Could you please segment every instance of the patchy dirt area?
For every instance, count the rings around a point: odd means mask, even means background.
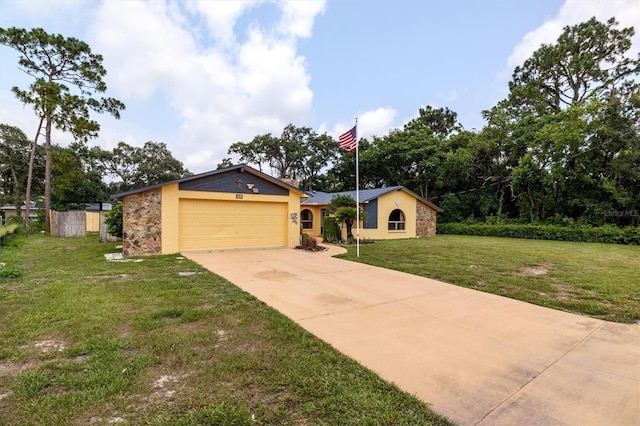
[[[151,395],[151,399],[160,399],[166,401],[171,401],[174,395],[179,388],[182,387],[181,381],[189,375],[185,373],[183,374],[167,374],[161,376],[152,383],[153,392]]]
[[[5,362],[0,362],[0,376],[14,376],[19,374],[27,370],[32,369],[38,365],[38,363],[29,361],[20,361],[14,362],[9,361]]]
[[[113,424],[128,423],[128,422],[125,418],[115,415],[111,417],[107,419],[106,419],[99,417],[93,417],[89,420],[89,424]]]
[[[547,274],[551,270],[553,265],[544,263],[546,264],[535,266],[528,266],[519,268],[520,275],[531,276],[539,276]]]
[[[94,275],[86,276],[87,279],[125,279],[129,278],[132,274],[118,274],[116,275]]]
[[[57,340],[41,340],[34,343],[34,347],[39,349],[43,353],[60,352],[64,351],[65,347],[64,342]]]
[[[0,362],[0,376],[16,376],[26,371],[35,369],[47,362],[41,360],[39,361],[8,361]],[[43,354],[62,353],[66,347],[64,342],[60,340],[48,339],[46,340],[41,340],[29,345],[24,346],[23,348],[35,348]],[[86,355],[81,355],[70,358],[63,358],[69,361],[76,362],[86,362],[90,357]]]

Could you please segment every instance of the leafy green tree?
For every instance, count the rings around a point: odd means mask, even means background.
[[[458,122],[456,113],[448,108],[434,108],[431,106],[419,109],[418,117],[410,121],[404,125],[404,130],[428,129],[432,134],[440,139],[445,139],[457,132],[463,130],[461,124]]]
[[[307,127],[298,128],[289,123],[284,129],[280,138],[270,138],[267,143],[263,145],[265,149],[265,154],[268,160],[270,167],[276,171],[279,177],[286,177],[295,179],[299,178],[300,173],[304,159],[307,154],[307,147],[312,136],[312,130]]]
[[[252,141],[247,143],[241,142],[237,142],[231,145],[228,150],[228,154],[232,155],[234,154],[239,156],[239,162],[256,167],[261,171],[265,171],[262,169],[269,160],[267,152],[269,146],[273,146],[277,143],[274,137],[270,134],[266,134],[264,135],[256,136]]]
[[[93,154],[104,170],[105,174],[112,180],[112,190],[117,191],[130,189],[134,187],[136,171],[139,160],[138,155],[139,149],[124,142],[119,142],[111,151],[105,150],[98,147],[92,147]]]
[[[360,182],[366,188],[385,186],[403,185],[426,198],[436,195],[439,170],[444,158],[443,144],[449,137],[462,129],[461,125],[457,122],[457,114],[447,108],[434,108],[430,106],[419,110],[419,116],[406,124],[402,130],[393,130],[385,137],[373,137],[372,141],[360,140],[359,150]],[[335,177],[335,181],[343,183],[337,190],[354,189],[355,175],[354,153],[342,153],[336,165],[328,173]]]
[[[301,187],[310,190],[322,190],[324,183],[320,176],[324,169],[335,162],[338,157],[339,143],[326,133],[319,135],[314,132],[310,132],[309,138],[305,139],[305,154],[300,166]]]
[[[52,162],[52,206],[54,210],[64,211],[70,206],[84,208],[84,203],[102,201],[108,198],[108,187],[102,180],[102,175],[85,155],[89,152],[81,143],[75,143],[66,148],[54,145],[51,150]]]
[[[640,59],[632,59],[626,55],[631,46],[631,39],[634,34],[633,27],[617,29],[618,23],[613,17],[603,24],[594,17],[587,21],[573,26],[567,26],[554,45],[543,45],[521,66],[516,67],[510,86],[510,101],[517,106],[531,108],[539,115],[558,112],[564,107],[576,104],[620,86],[640,71]]]
[[[147,186],[170,181],[182,178],[191,174],[184,166],[182,162],[174,158],[164,142],[159,142],[147,141],[139,151],[138,155],[139,159],[135,176],[135,186]]]
[[[234,166],[232,159],[227,157],[228,158],[223,158],[217,166],[218,171],[220,169],[231,167]]]
[[[347,152],[343,150],[337,149],[339,152],[336,160],[323,177],[316,178],[316,185],[315,189],[327,192],[340,192],[350,190],[355,190],[355,175],[356,171],[355,164],[355,151]],[[369,152],[373,147],[373,143],[364,137],[358,140],[360,182],[361,188],[368,188],[377,186],[377,179],[382,175],[377,168],[377,158]]]
[[[489,215],[507,214],[511,212],[508,202],[504,202],[507,189],[505,176],[506,172],[500,160],[500,147],[484,134],[470,131],[462,131],[451,136],[443,143],[442,147],[444,158],[439,168],[437,190],[440,195],[434,199],[444,210],[443,214],[439,216],[438,222],[458,222],[464,219],[473,218],[483,218]]]
[[[349,243],[353,243],[353,237],[352,228],[358,216],[358,210],[356,210],[356,200],[348,195],[335,195],[325,209],[328,213],[334,215],[337,221],[345,224],[347,232],[347,239]],[[366,214],[362,208],[359,208],[360,221],[366,221]]]
[[[27,184],[27,180],[31,147],[31,143],[22,130],[16,127],[5,124],[0,124],[0,203],[14,205],[18,209],[22,205]],[[43,187],[40,183],[44,181],[44,153],[42,149],[38,149],[35,153],[35,161],[34,165],[37,185],[34,186],[36,193],[42,193]]]
[[[12,90],[19,100],[32,106],[36,114],[40,119],[33,145],[34,153],[41,133],[44,127],[45,135],[45,212],[51,208],[51,132],[53,127],[70,132],[76,140],[85,140],[97,137],[100,127],[97,121],[91,119],[90,112],[108,113],[118,119],[125,105],[116,99],[99,97],[94,95],[106,92],[107,88],[104,78],[106,71],[102,65],[103,56],[92,53],[88,44],[75,38],[66,38],[61,35],[52,35],[39,28],[28,30],[16,28],[0,28],[0,44],[10,47],[18,51],[20,55],[17,67],[34,78],[34,82],[25,90],[13,86]],[[33,166],[31,161],[26,192],[27,210],[30,202]],[[45,217],[45,227],[50,227],[48,213]],[[25,215],[25,226],[28,227],[28,210]]]
[[[321,189],[315,186],[322,171],[337,159],[338,143],[326,134],[319,135],[309,127],[296,127],[291,123],[284,128],[280,137],[275,137],[270,134],[256,136],[250,143],[236,142],[229,147],[228,154],[239,156],[239,162],[248,164],[256,167],[261,171],[268,166],[279,177],[285,177],[300,180],[303,188],[312,189]],[[322,181],[318,183],[322,185]]]
[[[543,220],[556,216],[572,218],[595,224],[603,223],[605,211],[621,204],[634,205],[624,194],[636,194],[630,181],[622,176],[633,176],[638,117],[637,108],[632,99],[639,90],[640,60],[628,56],[634,28],[618,29],[615,19],[602,23],[593,18],[586,22],[565,28],[555,44],[541,46],[522,66],[515,69],[509,88],[509,96],[484,114],[488,122],[481,136],[499,150],[491,155],[497,165],[495,176],[507,184],[510,195],[500,194],[509,210],[530,221]],[[623,160],[615,163],[622,168],[613,174],[614,158]]]
[[[582,155],[583,159],[581,166],[585,168],[589,178],[588,185],[582,184],[581,193],[588,189],[593,195],[592,200],[602,202],[596,204],[598,218],[605,216],[608,222],[614,222],[620,225],[640,225],[640,218],[633,214],[611,215],[607,211],[634,212],[640,211],[640,140],[640,130],[637,125],[640,121],[640,89],[631,94],[614,93],[603,103],[593,127],[595,129],[590,137],[588,150]],[[591,203],[585,209],[593,210],[595,204]]]
[[[92,154],[101,166],[105,173],[113,179],[111,183],[111,191],[125,191],[133,188],[153,185],[178,179],[191,174],[180,161],[174,158],[164,142],[147,141],[142,148],[132,146],[120,141],[117,146],[110,151],[101,149],[97,147],[92,148]]]

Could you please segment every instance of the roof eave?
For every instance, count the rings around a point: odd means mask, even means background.
[[[121,192],[110,195],[110,199],[116,199],[142,192],[157,189],[167,185],[178,183],[187,182],[192,180],[206,177],[238,169],[241,169],[250,173],[268,180],[273,183],[295,192],[305,197],[309,197],[309,194],[301,190],[278,179],[250,167],[245,164],[238,165],[206,172],[166,182],[149,186]]]

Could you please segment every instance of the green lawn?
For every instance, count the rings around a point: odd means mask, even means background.
[[[612,321],[631,323],[640,321],[640,246],[534,240],[448,235],[439,235],[433,238],[379,241],[373,244],[361,246],[361,256],[357,260],[355,247],[348,247],[349,252],[340,257],[439,280],[540,305]]]
[[[138,262],[106,262],[103,253],[115,252],[115,244],[100,244],[95,236],[77,239],[57,239],[40,235],[11,237],[0,250],[0,261],[6,264],[0,271],[0,424],[23,425],[65,425],[108,424],[191,425],[208,424],[399,425],[448,424],[425,405],[309,334],[290,320],[223,279],[178,256],[157,256]]]

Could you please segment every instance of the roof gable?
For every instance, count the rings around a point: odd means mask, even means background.
[[[272,195],[289,195],[289,189],[258,176],[247,172],[241,168],[231,169],[215,175],[205,176],[179,183],[179,190],[185,190],[215,192],[245,193],[256,193]]]
[[[363,203],[376,199],[386,194],[396,191],[402,191],[414,197],[414,198],[439,212],[443,211],[440,207],[414,193],[403,186],[391,186],[393,187],[388,187],[369,189],[364,189],[359,191],[359,201]],[[312,192],[310,198],[302,202],[302,205],[327,205],[335,195],[346,195],[356,199],[356,190],[348,191],[329,193],[318,191]]]
[[[303,196],[309,196],[305,192],[276,178],[254,169],[246,165],[242,164],[225,168],[202,173],[175,180],[122,192],[113,194],[112,193],[111,198],[120,198],[137,193],[159,188],[171,184],[178,183],[181,190],[188,190],[245,193],[264,193],[269,194],[287,195],[289,191],[293,191]],[[255,184],[251,189],[246,185],[251,183]],[[241,176],[249,176],[248,180]],[[244,182],[238,183],[239,179]],[[261,185],[256,185],[257,181]],[[257,188],[256,192],[252,188]]]

